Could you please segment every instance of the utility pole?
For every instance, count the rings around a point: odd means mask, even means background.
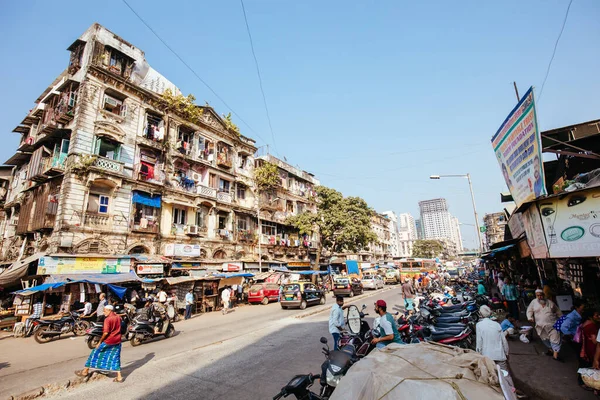
[[[516,81],[513,81],[513,84],[515,92],[517,98],[517,102],[521,101],[520,100],[520,96],[519,95],[517,86]]]

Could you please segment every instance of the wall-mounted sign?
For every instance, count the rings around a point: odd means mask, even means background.
[[[223,271],[232,272],[237,272],[242,270],[242,263],[223,263],[222,268]]]
[[[200,257],[200,245],[184,244],[167,244],[165,247],[165,256],[171,256],[192,257]]]
[[[137,273],[140,274],[163,274],[164,272],[164,265],[162,264],[138,264],[137,267]]]
[[[544,232],[548,246],[550,257],[555,258],[582,257],[600,257],[600,190],[596,188],[589,190],[572,193],[567,195],[539,201],[538,204],[543,224]]]
[[[532,204],[528,209],[523,212],[523,221],[525,228],[527,242],[530,248],[532,256],[537,259],[548,258],[548,249],[540,215],[536,204]]]
[[[288,262],[287,265],[289,267],[309,267],[311,266],[310,262]]]
[[[84,257],[53,257],[48,256],[39,258],[37,274],[41,275],[62,274],[75,274],[98,273],[110,274],[119,273],[127,273],[130,271],[131,259],[127,258],[106,258],[92,257],[88,258]]]

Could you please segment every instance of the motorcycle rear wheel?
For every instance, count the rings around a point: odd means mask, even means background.
[[[44,336],[45,332],[50,330],[49,327],[41,327],[35,332],[34,337],[35,341],[41,344],[47,343],[47,342],[51,341],[53,337],[51,336]]]
[[[89,322],[85,321],[77,321],[75,323],[73,332],[75,336],[81,336],[85,335],[87,330],[90,327]]]
[[[130,342],[133,347],[134,347],[138,346],[142,344],[142,339],[136,336],[135,336],[131,338]]]
[[[100,339],[98,337],[94,337],[88,340],[87,339],[87,344],[88,348],[92,350],[95,349],[98,344]]]
[[[170,325],[167,329],[165,333],[165,337],[168,338],[172,337],[174,335],[175,331],[175,330],[173,326],[174,325]]]

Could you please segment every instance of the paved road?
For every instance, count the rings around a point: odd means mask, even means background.
[[[218,313],[205,314],[176,324],[177,334],[173,338],[158,340],[134,348],[125,343],[123,349],[123,372],[127,380],[121,385],[105,380],[87,384],[60,394],[59,398],[91,398],[115,394],[122,398],[179,398],[192,397],[207,399],[229,397],[241,399],[259,399],[272,397],[293,375],[310,371],[317,372],[322,361],[320,336],[329,337],[326,323],[328,314],[324,312],[301,318],[295,316],[322,309],[329,309],[334,299],[329,295],[327,306],[310,308],[304,311],[294,310],[282,310],[277,303],[264,306],[243,306],[225,316]],[[62,381],[73,376],[73,371],[82,367],[89,353],[82,338],[68,338],[42,345],[37,344],[31,339],[0,339],[0,399],[50,383]],[[358,304],[366,303],[371,311],[374,298],[382,298],[392,304],[401,304],[397,289],[386,291],[370,292],[353,300]]]

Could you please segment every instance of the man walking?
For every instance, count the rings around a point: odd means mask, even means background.
[[[336,296],[336,304],[333,305],[330,312],[329,321],[329,331],[332,335],[334,343],[334,350],[338,350],[339,346],[338,346],[341,335],[341,331],[345,324],[343,313],[343,309],[347,308],[347,306],[344,306],[344,298],[341,296]]]
[[[108,303],[106,299],[106,295],[102,292],[99,296],[99,301],[96,312],[97,319],[100,323],[104,318],[104,309],[105,307]]]
[[[509,368],[507,363],[509,351],[508,343],[499,323],[490,319],[492,312],[490,308],[484,305],[480,307],[479,311],[483,319],[476,324],[476,351],[485,356],[491,359],[504,370],[508,372]],[[512,379],[509,383],[513,386]]]
[[[407,278],[402,286],[402,291],[404,299],[405,310],[409,312],[409,314],[412,314],[414,307],[413,305],[415,294],[414,288],[412,286],[409,279]]]
[[[113,381],[119,383],[123,382],[121,371],[120,359],[121,349],[121,318],[114,313],[114,308],[111,304],[103,307],[104,318],[103,334],[96,348],[92,350],[83,370],[74,372],[77,376],[86,377],[89,373],[89,369],[95,369],[103,371],[112,371],[116,372],[117,376]]]
[[[225,287],[221,294],[221,299],[223,304],[222,313],[224,315],[228,313],[229,306],[230,302],[230,292],[229,287]]]
[[[560,361],[559,354],[561,347],[561,339],[560,335],[553,326],[557,320],[562,314],[556,305],[550,300],[546,299],[544,293],[540,288],[535,291],[536,299],[532,300],[527,310],[527,317],[530,322],[535,322],[535,326],[537,334],[548,349],[548,355],[552,355],[554,360]]]
[[[517,288],[507,276],[504,282],[501,292],[502,295],[507,302],[508,306],[509,315],[516,320],[520,320],[519,319],[518,294]]]
[[[190,289],[188,293],[186,294],[185,299],[186,306],[184,319],[187,320],[191,318],[192,308],[192,307],[194,303],[194,298],[193,289]]]

